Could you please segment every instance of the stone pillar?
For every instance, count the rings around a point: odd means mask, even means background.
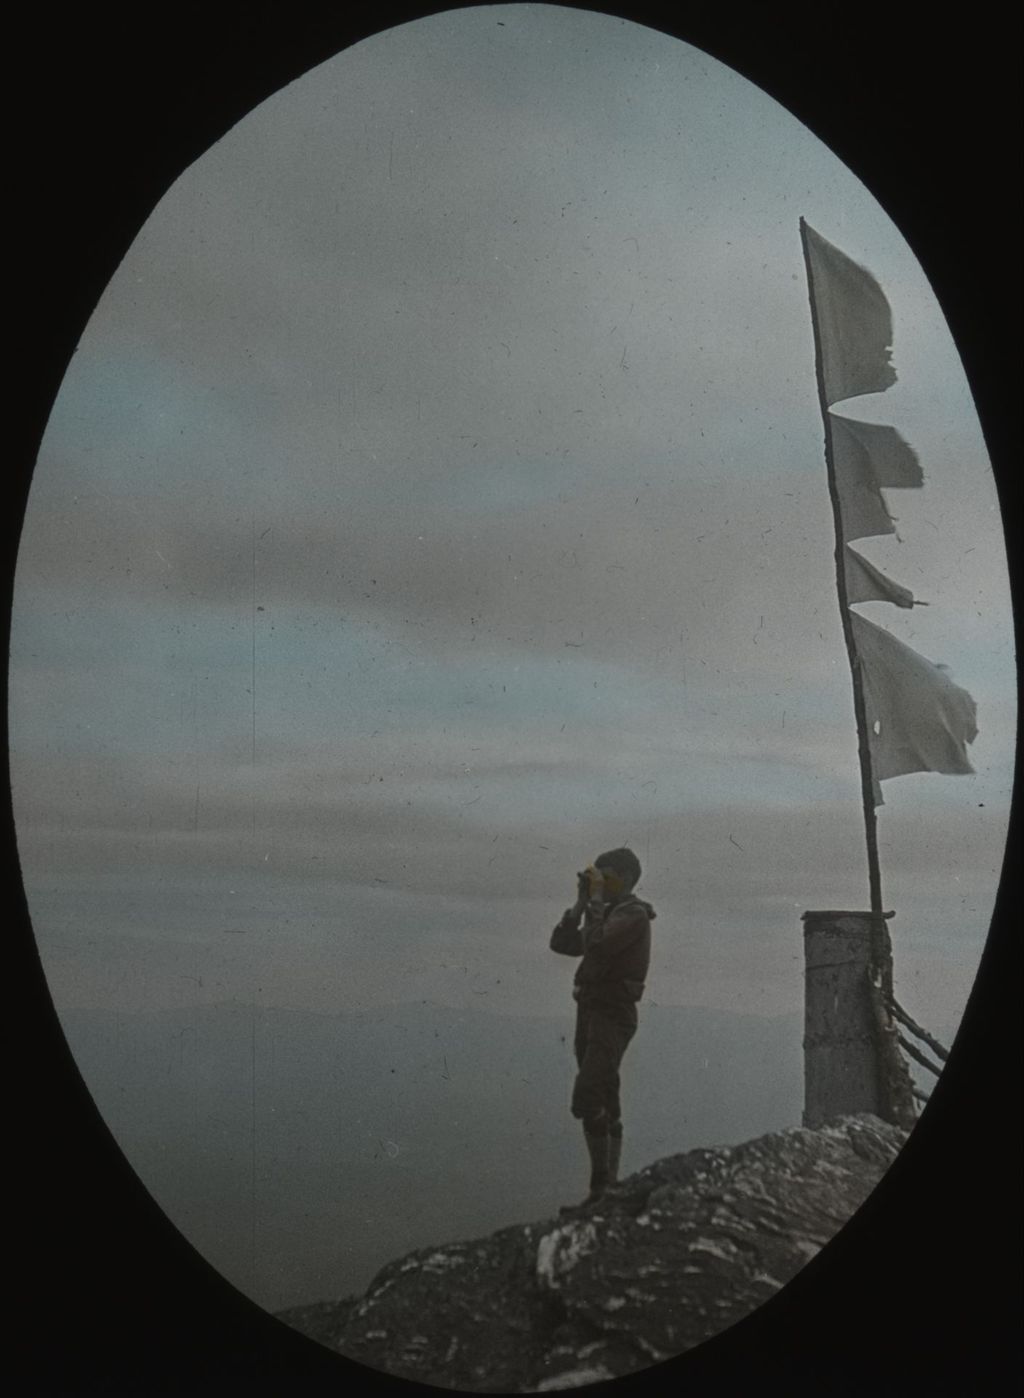
[[[804,1056],[805,1090],[803,1126],[814,1129],[831,1117],[867,1112],[886,1119],[889,1114],[883,1096],[884,1088],[876,1015],[871,996],[872,915],[866,912],[817,911],[803,913],[805,949],[805,1009]]]

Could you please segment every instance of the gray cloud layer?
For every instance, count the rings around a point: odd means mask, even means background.
[[[870,541],[863,551],[933,605],[906,617],[870,612],[930,658],[948,661],[981,705],[976,779],[907,778],[886,787],[886,880],[903,911],[935,928],[928,993],[948,1020],[963,996],[962,946],[981,946],[1001,845],[1014,727],[1009,605],[996,500],[962,371],[919,267],[867,192],[796,122],[736,76],[671,39],[582,12],[519,7],[444,15],[360,45],[266,102],[180,178],[141,233],[99,306],[66,379],[40,458],[19,559],[12,668],[14,779],[22,856],[46,936],[102,913],[123,930],[207,943],[239,897],[261,927],[272,909],[286,951],[263,947],[294,995],[319,995],[317,976],[287,966],[296,924],[348,906],[373,950],[350,948],[346,995],[457,994],[454,981],[402,960],[423,898],[435,938],[458,937],[466,966],[493,940],[489,904],[541,922],[587,851],[627,837],[641,850],[667,926],[687,926],[686,952],[662,962],[665,995],[725,1005],[766,985],[780,1009],[799,1002],[790,953],[801,905],[858,901],[863,878],[849,683],[835,603],[831,532],[797,224],[800,213],[875,271],[895,307],[897,388],[851,412],[899,425],[925,463],[925,490],[893,494],[901,540]],[[525,1003],[548,982],[531,943],[511,940],[505,968]],[[935,881],[955,868],[955,896],[956,917],[936,913]]]

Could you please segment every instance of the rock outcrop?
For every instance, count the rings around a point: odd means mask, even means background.
[[[363,1296],[281,1312],[280,1319],[332,1349],[374,1369],[436,1386],[476,1392],[542,1392],[583,1385],[636,1371],[691,1348],[741,1319],[783,1286],[835,1234],[869,1195],[906,1140],[907,1132],[867,1115],[839,1119],[816,1130],[798,1128],[770,1134],[734,1147],[697,1150],[660,1160],[617,1185],[602,1201],[570,1218],[509,1227],[483,1239],[420,1250],[383,1268]]]

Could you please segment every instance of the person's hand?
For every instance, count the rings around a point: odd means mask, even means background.
[[[568,910],[566,916],[574,918],[578,921],[584,912],[589,895],[589,883],[585,872],[578,872],[577,877],[577,895],[576,900],[572,908]]]

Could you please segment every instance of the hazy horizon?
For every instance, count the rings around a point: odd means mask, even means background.
[[[235,1003],[136,1013],[65,1011],[69,1040],[99,1108],[137,1173],[176,1227],[235,1285],[270,1310],[363,1292],[381,1267],[411,1251],[550,1217],[578,1195],[585,1179],[579,1136],[566,1111],[571,1082],[571,1015],[509,1017],[476,1007],[454,1010],[419,1004],[326,1014]],[[623,1069],[627,1106],[623,1168],[630,1174],[657,1159],[697,1147],[729,1144],[798,1123],[801,1105],[800,1021],[649,1006]]]

